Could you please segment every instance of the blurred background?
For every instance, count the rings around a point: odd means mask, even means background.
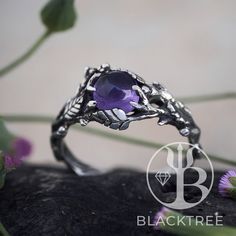
[[[79,18],[75,27],[71,30],[58,34],[53,35],[35,54],[31,59],[0,80],[0,114],[31,114],[49,115],[56,116],[66,100],[74,95],[77,87],[83,78],[83,71],[86,66],[98,66],[103,63],[110,63],[113,68],[119,67],[133,71],[140,75],[148,82],[157,81],[165,85],[175,97],[180,97],[231,92],[236,90],[236,0],[180,0],[176,1],[166,0],[148,0],[112,1],[108,0],[92,1],[76,1],[76,6]],[[0,0],[0,67],[4,66],[27,50],[32,43],[43,33],[45,29],[40,20],[39,13],[47,0]],[[202,136],[201,143],[207,152],[216,154],[232,160],[236,159],[235,143],[236,137],[235,119],[236,115],[236,100],[229,99],[188,105],[197,123],[202,128]],[[79,154],[82,159],[100,168],[110,168],[116,166],[121,166],[145,169],[149,160],[156,150],[148,148],[135,146],[71,130],[67,139],[75,153]],[[33,141],[34,151],[28,162],[44,164],[56,164],[49,146],[50,124],[32,124],[12,123],[7,126],[16,133]],[[172,126],[159,127],[156,120],[152,119],[130,124],[130,129],[119,133],[155,142],[166,143],[184,140]],[[120,131],[114,131],[95,123],[90,123],[89,126],[116,133]],[[218,168],[226,168],[221,164],[214,164]]]

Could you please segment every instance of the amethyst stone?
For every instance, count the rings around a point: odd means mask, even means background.
[[[137,102],[139,101],[139,97],[135,90],[132,89],[132,86],[137,84],[135,80],[133,79],[131,75],[126,72],[117,71],[113,71],[101,76],[96,82],[94,86],[96,90],[93,94],[93,97],[97,104],[97,107],[102,110],[109,110],[115,108],[121,109],[127,113],[134,109],[132,105],[130,105],[130,101]]]

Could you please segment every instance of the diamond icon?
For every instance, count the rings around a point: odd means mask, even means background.
[[[155,175],[156,178],[159,183],[163,186],[166,184],[169,179],[170,179],[171,175],[169,172],[157,172]]]

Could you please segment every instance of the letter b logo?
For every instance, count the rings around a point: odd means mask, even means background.
[[[185,209],[193,207],[205,199],[209,193],[213,185],[214,173],[212,165],[206,154],[200,149],[199,150],[202,154],[202,162],[209,171],[207,172],[199,166],[192,166],[193,162],[193,152],[195,147],[189,143],[179,142],[177,143],[172,143],[164,146],[156,152],[149,162],[146,174],[147,183],[151,193],[156,200],[167,207],[174,209]]]

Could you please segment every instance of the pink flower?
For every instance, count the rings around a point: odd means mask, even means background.
[[[218,187],[219,193],[224,197],[236,197],[236,171],[234,170],[228,170],[221,178]]]
[[[155,230],[159,230],[161,225],[162,224],[163,224],[166,218],[171,211],[171,210],[165,207],[162,207],[160,211],[158,211],[154,217],[153,222],[154,226],[155,224],[154,228]]]
[[[10,146],[10,150],[4,153],[4,165],[7,170],[9,170],[18,167],[22,163],[25,158],[29,156],[32,150],[32,146],[30,142],[27,140],[23,138],[16,138],[12,140]]]

